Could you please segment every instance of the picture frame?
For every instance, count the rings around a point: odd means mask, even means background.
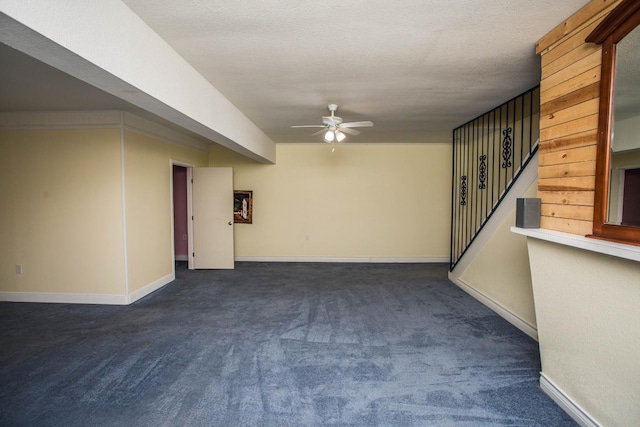
[[[252,198],[252,191],[248,190],[234,190],[234,223],[239,223],[252,224],[253,203]]]

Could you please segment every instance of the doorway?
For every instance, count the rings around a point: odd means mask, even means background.
[[[231,167],[221,168],[194,168],[192,165],[171,161],[172,232],[174,261],[188,261],[187,269],[234,269],[233,204],[233,171]],[[196,239],[195,221],[198,225],[198,235]],[[198,172],[198,181],[193,179]],[[194,259],[198,256],[198,264]],[[199,192],[196,198],[196,188]]]
[[[175,261],[188,261],[189,245],[188,220],[188,201],[187,194],[188,190],[187,179],[187,167],[173,164],[173,218],[174,240],[174,251]]]
[[[633,226],[640,226],[640,168],[639,168],[625,170],[624,179],[622,218],[622,225]]]

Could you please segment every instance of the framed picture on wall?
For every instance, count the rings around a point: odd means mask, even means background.
[[[252,191],[238,190],[234,190],[234,223],[243,223],[252,224],[252,214],[253,208],[252,195]]]

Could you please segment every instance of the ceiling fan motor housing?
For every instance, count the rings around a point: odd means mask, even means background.
[[[339,117],[334,115],[335,111],[337,111],[338,105],[336,104],[330,104],[329,103],[328,108],[332,115],[328,116],[323,116],[323,124],[327,125],[328,126],[336,126],[342,123],[342,118]]]
[[[324,116],[323,119],[323,124],[327,125],[328,126],[336,126],[342,123],[342,118],[341,118],[337,116]]]

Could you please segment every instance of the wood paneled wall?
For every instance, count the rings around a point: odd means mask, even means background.
[[[542,71],[540,89],[540,125],[538,195],[542,202],[541,213],[541,228],[584,235],[592,234],[597,134],[600,86],[601,46],[585,43],[585,39],[602,20],[622,0],[594,0],[538,41],[536,50],[541,56]]]

